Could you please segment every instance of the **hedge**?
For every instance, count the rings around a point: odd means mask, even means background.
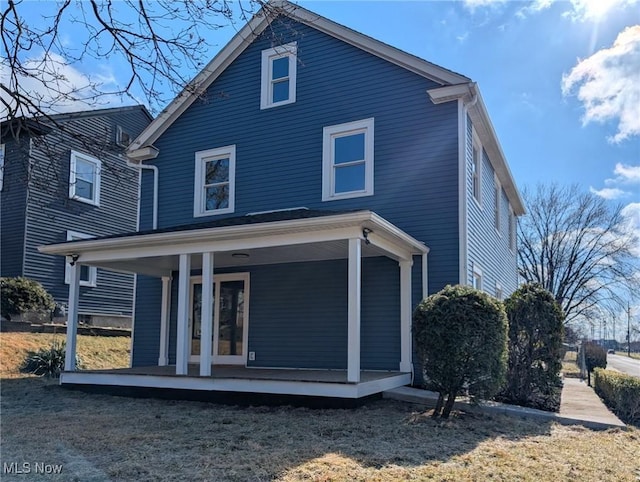
[[[594,387],[595,391],[623,422],[635,425],[640,427],[640,379],[626,374],[600,368],[594,369]]]

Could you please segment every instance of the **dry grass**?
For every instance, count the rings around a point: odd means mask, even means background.
[[[562,370],[561,370],[565,377],[578,378],[580,377],[580,370],[577,364],[577,353],[574,351],[567,351],[563,359],[562,364]]]
[[[91,394],[63,389],[50,380],[31,377],[2,379],[2,461],[63,464],[63,475],[33,480],[204,481],[260,481],[275,480],[284,481],[402,481],[406,480],[505,481],[637,481],[640,474],[640,431],[636,429],[595,432],[583,428],[494,416],[481,416],[455,412],[452,419],[446,422],[434,421],[411,405],[384,400],[353,410],[315,410],[287,407],[238,407],[196,402],[130,399],[121,397]],[[25,480],[25,476],[5,476],[1,480]]]
[[[61,342],[65,341],[65,336],[61,334],[31,333],[0,333],[0,378],[12,378],[22,376],[19,372],[19,368],[29,351],[33,351],[51,346],[55,342]],[[130,337],[103,337],[79,335],[77,351],[85,367],[89,369],[116,368],[129,366]]]

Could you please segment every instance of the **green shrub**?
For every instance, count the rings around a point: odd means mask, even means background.
[[[49,348],[41,348],[36,351],[32,351],[28,353],[20,369],[23,373],[28,373],[40,376],[46,376],[54,378],[58,378],[65,365],[66,347],[64,342],[54,342]],[[76,355],[76,366],[80,367],[81,363],[79,357]]]
[[[433,416],[447,418],[453,406],[456,396],[466,388],[472,399],[478,398],[489,399],[494,395],[503,383],[506,367],[507,345],[507,319],[502,304],[487,294],[466,286],[447,286],[441,291],[422,301],[413,314],[416,348],[423,364],[423,371],[427,388],[437,391],[440,395]],[[444,396],[448,397],[445,405]]]
[[[48,314],[54,309],[55,305],[53,298],[44,288],[41,284],[36,281],[22,277],[14,278],[0,278],[0,312],[6,319],[10,320],[11,316],[20,315],[29,312],[36,312],[42,315]]]
[[[626,374],[600,368],[594,368],[594,388],[596,392],[623,422],[640,426],[640,379]]]
[[[607,364],[607,355],[605,350],[600,346],[592,342],[584,342],[580,347],[581,352],[579,355],[579,360],[582,360],[584,364],[583,368],[587,371],[588,385],[591,386],[591,374],[595,368],[606,368]]]
[[[518,405],[551,411],[559,411],[562,383],[560,376],[564,351],[562,343],[564,317],[560,307],[551,293],[537,284],[525,284],[513,293],[504,303],[509,322],[509,348],[507,378],[506,383],[496,399],[501,401]]]

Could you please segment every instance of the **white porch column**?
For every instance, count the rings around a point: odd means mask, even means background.
[[[80,291],[80,276],[81,270],[78,262],[71,263],[69,275],[69,288],[68,313],[66,333],[65,371],[76,371],[76,366],[77,329],[78,325],[78,303]]]
[[[158,364],[160,366],[167,366],[169,362],[168,357],[169,328],[171,296],[171,276],[162,276],[162,296],[161,307],[159,357]]]
[[[411,372],[412,360],[412,335],[411,331],[412,323],[412,298],[411,294],[412,280],[412,266],[413,262],[410,260],[399,260],[400,274],[400,360],[399,370],[403,372]]]
[[[200,376],[211,376],[212,350],[213,316],[213,282],[214,252],[202,253],[202,296],[201,319],[201,335],[200,358]]]
[[[177,336],[176,359],[176,375],[188,375],[189,342],[188,330],[189,326],[189,300],[191,261],[191,254],[180,254],[179,259],[178,309],[177,310]]]
[[[360,380],[360,354],[361,302],[361,241],[358,237],[354,239],[349,239],[348,260],[348,349],[347,382],[358,383]]]

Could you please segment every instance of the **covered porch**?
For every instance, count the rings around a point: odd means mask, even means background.
[[[419,284],[425,296],[427,287],[427,247],[371,211],[334,212],[299,209],[268,213],[260,213],[195,225],[51,245],[40,248],[45,253],[67,256],[72,263],[70,287],[65,371],[60,378],[63,385],[125,386],[169,389],[358,398],[411,383],[413,369],[411,340],[412,288]],[[85,265],[135,273],[162,281],[157,318],[145,320],[159,340],[153,348],[157,356],[150,365],[148,358],[127,369],[100,371],[78,371],[75,365],[77,314],[81,267]],[[264,300],[252,302],[248,291],[265,292],[265,285],[254,281],[261,267],[276,272],[275,267],[295,264],[320,280],[316,263],[346,263],[346,269],[332,272],[320,281],[324,284],[334,283],[341,286],[342,305],[328,296],[324,303],[336,307],[345,321],[336,350],[335,362],[310,358],[303,363],[294,357],[277,364],[265,352],[278,351],[279,347],[269,347],[255,334],[260,331],[258,307],[264,312]],[[381,370],[362,365],[363,265],[369,258],[386,259],[385,263],[396,263],[397,278],[389,281],[399,286],[395,311],[388,321],[394,328],[399,347],[397,361]],[[234,299],[234,337],[230,343],[224,331],[224,282],[243,280]],[[311,315],[307,336],[312,337],[336,328]],[[142,329],[142,311],[137,305],[133,333],[133,353],[144,346],[135,334]],[[420,262],[420,280],[411,275],[415,256]],[[198,283],[199,297],[197,319],[194,310],[194,283]],[[305,302],[291,292],[291,308]],[[378,343],[384,343],[385,335],[380,333]],[[302,315],[299,323],[307,322]]]

